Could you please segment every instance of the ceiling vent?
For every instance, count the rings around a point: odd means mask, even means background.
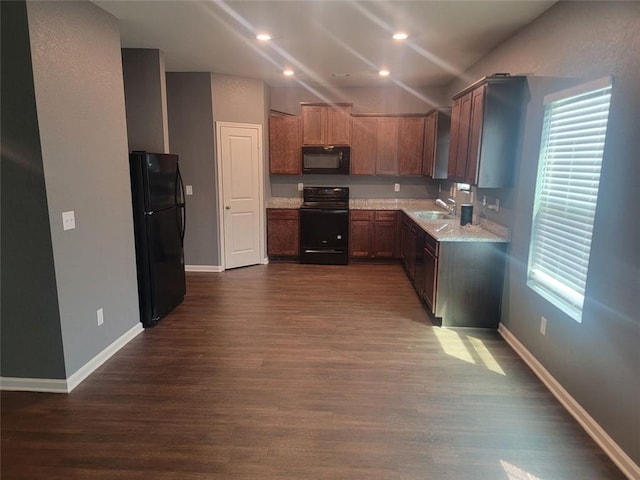
[[[350,77],[352,75],[349,73],[331,73],[330,76],[335,79],[345,79]]]

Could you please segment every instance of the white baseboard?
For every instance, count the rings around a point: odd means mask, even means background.
[[[510,346],[524,361],[565,408],[629,479],[640,479],[640,468],[617,444],[606,432],[562,386],[546,369],[536,358],[501,322],[498,327],[499,333]]]
[[[262,263],[262,264],[266,265],[269,264],[269,259],[270,258],[267,257],[263,258]]]
[[[85,379],[136,336],[143,331],[142,323],[138,322],[135,326],[130,329],[99,353],[83,366],[70,376],[67,380],[67,391],[70,392],[80,384]]]
[[[138,323],[130,329],[99,353],[67,379],[44,379],[32,378],[0,377],[0,390],[11,391],[27,391],[57,393],[69,393],[75,388],[92,373],[103,364],[119,350],[143,330],[142,324]]]
[[[28,391],[35,392],[58,393],[68,393],[67,386],[67,381],[64,379],[47,379],[29,378],[7,377],[0,377],[0,390],[5,391]]]
[[[224,268],[222,266],[208,265],[185,265],[185,272],[210,272],[219,273],[224,271]]]

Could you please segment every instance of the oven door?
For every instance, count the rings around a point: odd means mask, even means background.
[[[348,210],[300,209],[300,254],[302,263],[344,264],[348,263],[348,237],[349,221]]]

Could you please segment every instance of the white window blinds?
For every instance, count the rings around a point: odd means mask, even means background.
[[[529,255],[528,276],[528,285],[575,319],[581,321],[596,206],[611,94],[611,77],[556,94],[546,100],[532,223],[532,235]]]

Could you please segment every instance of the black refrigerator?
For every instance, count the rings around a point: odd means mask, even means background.
[[[163,317],[183,301],[186,290],[185,281],[183,246],[186,218],[185,213],[184,188],[179,168],[178,155],[152,153],[135,151],[130,154],[130,166],[139,302],[141,318],[144,327],[152,327]]]

